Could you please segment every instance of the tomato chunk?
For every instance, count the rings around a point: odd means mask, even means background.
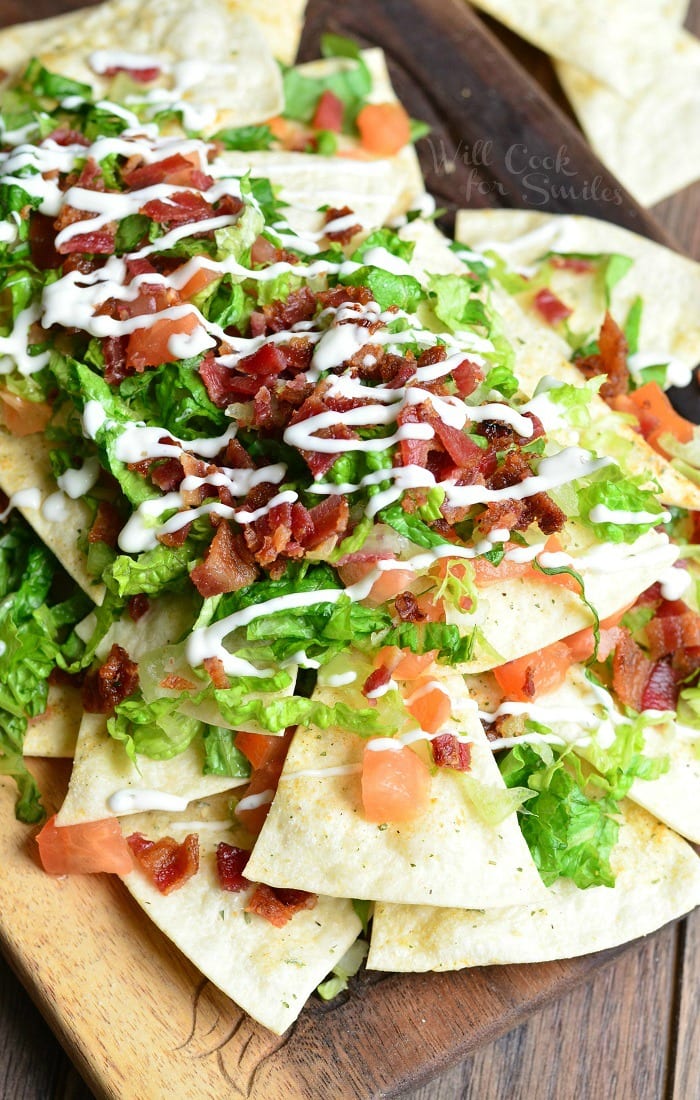
[[[172,337],[191,335],[200,324],[196,314],[194,312],[185,314],[179,318],[159,318],[147,327],[137,329],[129,336],[127,348],[126,367],[142,372],[146,367],[157,366],[172,361],[178,357],[170,350],[169,344]]]
[[[247,754],[249,750],[263,762],[254,770],[245,792],[245,797],[261,795],[268,791],[275,793],[295,728],[290,726],[282,736],[270,737],[248,733],[237,734],[236,745]],[[258,834],[262,828],[270,808],[271,800],[249,808],[236,808],[236,815],[247,830],[254,835]],[[267,742],[267,745],[257,745],[251,740],[258,736],[261,742]]]
[[[30,401],[16,394],[3,390],[0,394],[0,420],[13,435],[21,437],[44,431],[52,415],[52,409],[47,403]]]
[[[406,705],[409,712],[419,724],[422,729],[429,733],[435,733],[444,726],[451,716],[451,703],[449,695],[437,682],[429,677],[421,677],[411,685],[411,692],[406,701]]]
[[[122,875],[128,874],[133,868],[133,860],[126,840],[122,834],[119,822],[114,818],[106,819],[68,826],[57,826],[54,814],[46,823],[37,838],[42,866],[47,873],[55,875],[98,873],[107,872]]]
[[[398,103],[366,104],[357,115],[356,123],[360,134],[361,145],[366,150],[378,156],[393,156],[410,141],[410,119],[404,108]]]
[[[528,702],[554,690],[562,684],[573,661],[570,651],[564,642],[559,642],[495,668],[494,675],[500,687],[508,699],[523,702]]]
[[[341,99],[327,88],[320,96],[311,124],[313,128],[330,131],[337,133],[341,131],[344,112],[344,105]]]
[[[410,821],[424,813],[428,805],[431,779],[428,768],[411,748],[403,746],[398,748],[373,749],[370,741],[364,748],[362,767],[362,802],[365,816],[369,821],[377,823]]]
[[[665,434],[671,434],[684,444],[692,440],[694,432],[693,424],[678,414],[673,408],[668,397],[655,382],[649,382],[629,394],[629,399],[638,418],[643,435],[652,447],[666,457],[670,457],[660,442],[660,437]]]

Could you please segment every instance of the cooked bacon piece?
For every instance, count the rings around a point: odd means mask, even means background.
[[[149,611],[150,605],[148,598],[143,592],[132,596],[128,602],[128,609],[129,615],[133,622],[137,622]]]
[[[29,220],[29,242],[31,258],[35,266],[41,270],[49,270],[59,267],[61,263],[61,259],[55,248],[55,232],[52,218],[37,211],[32,210]]]
[[[115,707],[137,689],[139,684],[138,665],[130,659],[125,649],[114,643],[104,664],[97,670],[88,674],[84,682],[82,699],[84,708],[87,712],[107,714],[112,713]]]
[[[171,548],[176,548],[182,546],[189,535],[192,524],[193,523],[189,522],[173,531],[164,533],[159,533],[157,536],[158,541]]]
[[[650,656],[654,660],[687,648],[694,648],[700,646],[700,615],[692,611],[681,604],[682,612],[678,614],[659,614],[646,625],[646,634],[650,649]]]
[[[433,759],[437,766],[447,767],[464,772],[470,770],[471,762],[471,743],[461,741],[451,733],[443,733],[433,738],[431,744]]]
[[[88,543],[103,542],[112,548],[116,548],[118,537],[123,525],[122,519],[117,509],[112,503],[105,501],[100,501],[94,521],[88,535]]]
[[[238,370],[258,377],[267,379],[277,375],[285,369],[286,361],[283,352],[275,344],[263,344],[259,349],[248,356],[242,358],[238,363]]]
[[[139,83],[150,83],[157,79],[161,72],[160,67],[155,66],[144,68],[136,69],[123,66],[111,66],[101,71],[104,76],[111,77],[115,76],[119,73],[125,73],[133,80]]]
[[[317,895],[300,890],[275,888],[269,886],[265,884],[258,884],[245,910],[260,916],[267,920],[276,927],[283,928],[297,912],[307,909],[313,909],[317,903]]]
[[[292,519],[292,506],[288,502],[271,508],[266,514],[244,528],[244,536],[246,544],[257,562],[264,567],[269,567],[280,558],[299,558],[303,556],[304,549],[293,536]]]
[[[127,354],[128,336],[118,336],[116,337],[103,337],[101,343],[105,365],[104,378],[109,385],[118,386],[125,378],[134,373],[133,368],[128,367],[126,360]]]
[[[446,346],[439,344],[426,348],[420,355],[417,362],[417,367],[422,368],[437,364],[445,361],[447,357]]]
[[[575,360],[576,365],[587,379],[603,374],[607,375],[607,379],[601,387],[600,394],[606,401],[619,395],[627,393],[629,386],[629,373],[627,365],[628,346],[624,334],[610,314],[607,311],[598,338],[599,353]]]
[[[481,539],[493,530],[502,529],[512,530],[519,529],[519,525],[526,507],[525,502],[514,500],[493,501],[487,504],[484,512],[479,515],[475,523],[474,536]]]
[[[623,627],[613,658],[613,689],[622,703],[638,711],[642,710],[642,698],[653,667],[652,663],[633,639],[629,631]]]
[[[483,381],[485,376],[481,367],[467,359],[466,359],[456,367],[451,372],[459,394],[463,397],[469,396]]]
[[[244,877],[243,873],[250,857],[250,851],[233,846],[221,841],[217,846],[216,855],[216,861],[217,873],[221,889],[230,892],[241,892],[251,885],[250,881]]]
[[[573,311],[550,290],[547,288],[543,288],[535,294],[534,303],[536,309],[548,324],[555,325],[570,316]]]
[[[366,286],[337,286],[326,291],[317,293],[317,299],[322,309],[330,308],[337,309],[344,303],[350,302],[365,305],[374,300],[372,293]]]
[[[253,461],[238,439],[230,439],[227,444],[226,449],[221,459],[220,464],[226,468],[235,469],[252,469],[254,465]]]
[[[152,464],[149,473],[150,478],[153,483],[164,492],[170,492],[179,488],[184,476],[183,464],[177,457],[170,457],[161,462]]]
[[[170,673],[163,678],[160,682],[160,686],[168,690],[172,690],[180,692],[191,691],[196,690],[197,685],[193,682],[175,673]]]
[[[641,697],[641,709],[666,710],[675,710],[677,705],[679,688],[670,660],[664,659],[658,661],[654,664]]]
[[[330,538],[343,535],[347,529],[349,520],[349,507],[347,499],[343,496],[335,495],[326,498],[309,510],[308,517],[314,530],[306,539],[304,544],[307,549],[313,549],[320,545]]]
[[[203,666],[215,687],[221,690],[226,690],[231,686],[222,661],[217,657],[208,657],[203,660]]]
[[[517,451],[511,451],[506,454],[503,462],[487,480],[488,489],[500,490],[513,487],[531,475],[532,471],[527,456]]]
[[[253,583],[259,572],[246,549],[233,533],[228,522],[221,522],[218,527],[203,560],[190,572],[190,578],[200,594],[206,598],[226,592],[232,592]]]
[[[537,493],[525,500],[526,507],[521,521],[524,525],[517,529],[523,529],[531,523],[536,522],[543,534],[550,535],[560,531],[566,523],[566,515],[546,493]]]
[[[425,620],[426,616],[420,609],[415,596],[410,592],[406,591],[396,596],[394,603],[397,613],[402,621],[411,622],[420,622]]]
[[[316,310],[316,299],[309,287],[305,286],[291,292],[285,301],[277,301],[263,307],[263,312],[267,328],[270,332],[275,333],[286,331],[298,322],[311,320]]]
[[[339,453],[324,453],[315,450],[307,451],[299,451],[315,477],[326,474],[338,457]],[[329,408],[317,394],[312,394],[292,416],[289,423],[293,425],[320,414],[329,412]],[[319,438],[343,439],[347,440],[356,438],[356,433],[341,422],[335,426],[318,431],[314,434]]]
[[[106,226],[105,228],[82,234],[75,234],[57,246],[57,252],[63,255],[77,252],[81,253],[102,254],[113,254],[115,245],[115,227]]]
[[[346,228],[334,230],[326,231],[326,237],[330,240],[344,245],[349,243],[356,234],[361,231],[362,227],[359,222]],[[325,215],[325,222],[326,226],[339,219],[348,217],[354,213],[352,209],[346,205],[341,208],[328,208]]]
[[[391,672],[386,666],[381,665],[376,669],[367,677],[362,689],[362,694],[369,698],[372,693],[376,692],[391,682]]]
[[[188,834],[183,842],[179,843],[171,837],[164,837],[155,842],[149,840],[140,833],[136,832],[127,838],[127,842],[139,865],[160,893],[166,895],[182,887],[199,870],[199,839],[197,834]]]
[[[58,145],[64,147],[71,145],[80,145],[86,147],[90,146],[90,141],[82,132],[63,127],[59,127],[47,135],[44,141],[53,141]]]
[[[210,399],[217,407],[224,408],[231,403],[241,399],[245,400],[253,396],[261,385],[274,382],[274,378],[259,379],[255,378],[244,378],[218,362],[211,353],[207,353],[199,366],[199,374],[204,384]]]
[[[345,107],[343,101],[328,88],[322,92],[317,104],[311,123],[313,128],[337,133],[341,132]],[[344,212],[351,213],[346,207]]]
[[[172,194],[167,200],[153,199],[145,203],[140,211],[153,221],[158,223],[178,226],[188,224],[212,217],[214,210],[201,193],[190,191],[183,191]]]

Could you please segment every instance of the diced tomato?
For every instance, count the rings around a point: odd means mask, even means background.
[[[361,145],[367,151],[379,156],[393,156],[410,141],[410,119],[404,108],[398,103],[366,104],[357,115],[356,123],[360,134]]]
[[[429,733],[435,733],[444,726],[451,716],[451,700],[447,693],[438,683],[428,676],[423,676],[410,684],[410,693],[406,702],[407,709],[422,729]]]
[[[428,768],[412,749],[405,746],[395,749],[373,749],[370,742],[365,746],[362,765],[362,802],[365,816],[369,821],[378,823],[410,821],[423,814],[428,806],[431,779]]]
[[[275,793],[295,728],[291,726],[283,735],[276,737],[268,737],[264,735],[243,734],[243,743],[256,755],[264,759],[260,767],[255,767],[245,793],[245,797],[271,790]],[[250,833],[256,835],[261,831],[270,807],[270,802],[255,808],[236,810],[236,816]],[[254,736],[259,736],[268,745],[252,748],[250,739]],[[242,748],[238,734],[236,741],[237,746]]]
[[[432,650],[422,654],[418,654],[392,646],[385,646],[378,651],[374,661],[375,667],[383,666],[389,669],[394,679],[403,680],[412,680],[423,674],[433,663],[437,655],[437,650]]]
[[[368,598],[374,603],[381,604],[405,591],[416,578],[415,573],[409,569],[396,569],[382,572],[372,585]]]
[[[496,566],[484,558],[475,558],[472,563],[476,587],[485,587],[492,584],[525,576],[530,575],[532,571],[532,563],[511,561],[505,558]]]
[[[632,601],[617,612],[605,619],[600,621],[600,641],[598,649],[598,659],[603,662],[613,650],[619,639],[619,632],[615,629],[626,612],[636,601]],[[583,629],[569,636],[563,640],[575,662],[582,662],[591,657],[594,651],[594,632],[592,626]]]
[[[60,827],[56,825],[56,815],[52,815],[36,837],[42,866],[47,873],[55,875],[97,873],[105,872],[126,875],[133,869],[133,862],[127,841],[122,834],[119,822],[113,818]]]
[[[282,738],[278,737],[244,731],[237,731],[235,737],[235,745],[247,758],[255,769],[260,769],[279,751]]]
[[[661,444],[660,437],[665,434],[670,434],[683,443],[689,443],[693,437],[694,427],[692,423],[681,416],[674,410],[667,395],[662,391],[657,382],[649,382],[629,394],[629,399],[638,418],[643,435],[652,447],[666,457],[670,457]]]
[[[549,646],[495,668],[493,672],[499,686],[509,700],[529,702],[556,689],[563,683],[567,672],[574,660],[564,642],[557,642]]]
[[[327,89],[320,96],[311,124],[313,128],[330,131],[337,133],[341,131],[344,111],[344,103],[331,90]]]
[[[283,351],[272,343],[266,343],[250,355],[242,358],[237,365],[239,370],[257,377],[264,377],[275,376],[286,369],[286,360]]]
[[[11,433],[16,436],[25,436],[44,431],[52,415],[52,409],[47,403],[29,401],[16,394],[6,390],[0,390],[0,419]]]
[[[173,361],[176,357],[170,350],[169,345],[170,339],[175,336],[192,334],[199,325],[199,320],[193,311],[175,319],[171,318],[158,318],[149,327],[137,328],[128,338],[126,362],[127,367],[139,371],[151,366],[156,366]]]
[[[536,294],[534,300],[535,307],[540,314],[548,324],[553,325],[557,324],[571,315],[572,309],[559,299],[552,291],[547,288],[542,288]]]
[[[197,269],[189,278],[179,291],[181,298],[185,300],[189,300],[212,283],[221,277],[218,273],[206,267],[202,266]]]
[[[445,622],[445,609],[443,600],[435,598],[434,594],[429,591],[418,596],[416,600],[419,612],[424,616],[424,621],[431,622]]]

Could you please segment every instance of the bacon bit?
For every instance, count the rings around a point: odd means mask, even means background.
[[[217,657],[208,657],[203,660],[203,666],[215,687],[221,690],[226,690],[231,686],[222,661]]]
[[[81,234],[76,234],[58,246],[57,252],[62,255],[74,253],[109,254],[114,254],[116,225],[112,229],[111,224],[103,229]]]
[[[538,493],[526,499],[526,507],[524,515],[527,519],[526,527],[533,522],[537,523],[543,534],[548,535],[554,534],[562,529],[566,522],[566,515],[546,493]]]
[[[420,609],[415,596],[410,592],[406,591],[396,596],[394,603],[397,613],[402,621],[411,622],[420,622],[425,620],[426,616]]]
[[[355,235],[361,231],[362,225],[358,223],[350,226],[344,229],[327,231],[325,235],[328,240],[336,242],[345,245],[349,243]],[[325,214],[325,224],[326,226],[336,220],[347,217],[355,213],[348,205],[341,208],[329,208]]]
[[[638,711],[642,710],[642,698],[652,670],[652,663],[633,639],[629,631],[623,628],[613,658],[613,689],[622,703]]]
[[[78,689],[82,686],[85,678],[85,672],[81,671],[74,673],[70,673],[55,666],[49,674],[48,681],[49,685],[58,685]],[[30,726],[35,719],[29,718]],[[2,501],[0,497],[0,510],[2,507]]]
[[[161,533],[157,535],[158,541],[171,548],[176,548],[182,546],[185,542],[190,532],[192,524],[193,523],[189,522],[176,530],[171,532]]]
[[[341,132],[344,113],[344,102],[329,89],[325,89],[321,95],[318,101],[311,124],[314,129],[325,130],[337,133]]]
[[[349,521],[349,505],[347,499],[343,496],[336,495],[327,497],[308,511],[308,517],[312,525],[313,533],[304,540],[305,549],[313,549],[330,538],[343,535],[347,529]]]
[[[150,164],[139,163],[136,167],[130,168],[126,167],[122,172],[123,181],[130,190],[140,190],[155,184],[166,182],[174,186],[191,186],[191,174],[197,170],[198,158],[192,153],[192,159],[185,155],[177,153]],[[211,186],[211,179],[207,177],[210,181],[207,186]]]
[[[141,208],[141,212],[156,223],[180,226],[209,218],[214,214],[212,205],[208,202],[201,193],[190,191],[183,191],[172,194],[167,201],[156,199],[150,200]]]
[[[235,537],[229,524],[223,521],[218,527],[204,558],[190,573],[190,578],[200,594],[205,598],[227,592],[232,592],[252,584],[259,573],[249,554],[239,539]]]
[[[84,682],[82,699],[84,708],[87,712],[106,714],[112,713],[116,705],[135,692],[139,684],[138,665],[130,659],[125,649],[116,643],[112,646],[106,661],[97,671],[88,674]]]
[[[432,738],[431,745],[433,759],[436,765],[442,767],[448,767],[454,770],[465,772],[471,769],[471,743],[458,740],[453,734],[445,733]]]
[[[139,69],[134,69],[121,66],[111,66],[101,71],[103,76],[113,77],[120,73],[125,73],[134,81],[145,84],[150,83],[157,79],[161,72],[161,68],[157,66]]]
[[[381,665],[376,669],[367,677],[362,689],[362,692],[365,697],[369,697],[371,693],[375,692],[389,684],[391,680],[391,672],[386,666]]]
[[[531,467],[527,457],[519,452],[511,450],[506,456],[501,466],[488,478],[486,483],[488,488],[494,490],[500,490],[512,487],[520,483],[532,473]]]
[[[525,502],[514,500],[505,500],[501,501],[493,501],[487,504],[484,511],[476,519],[474,531],[475,537],[482,538],[487,535],[493,530],[504,529],[510,530],[518,529],[526,508]]]
[[[250,355],[242,358],[238,363],[238,369],[244,372],[260,378],[264,377],[266,381],[282,372],[285,368],[286,362],[284,355],[280,349],[273,344],[264,344],[256,351]]]
[[[197,834],[188,834],[183,842],[179,843],[169,836],[162,838],[156,842],[150,841],[140,833],[136,832],[127,838],[127,842],[139,865],[160,893],[167,895],[183,886],[199,870],[199,839]]]
[[[240,892],[253,884],[242,875],[250,857],[251,851],[230,845],[221,841],[217,846],[216,855],[217,873],[221,889],[230,892]]]
[[[151,465],[149,471],[150,480],[159,488],[164,492],[170,492],[178,489],[185,475],[182,462],[177,458],[171,457],[166,459],[162,462],[158,462]]]
[[[246,399],[254,394],[261,385],[273,379],[256,379],[243,378],[221,364],[214,358],[213,353],[207,353],[199,366],[199,374],[206,389],[210,399],[218,408],[224,408],[235,400]],[[252,389],[248,388],[247,393],[242,386],[254,382]]]
[[[141,593],[131,596],[128,602],[128,613],[133,622],[137,622],[149,611],[150,605],[148,597],[145,594]]]
[[[465,360],[456,367],[451,372],[458,391],[461,397],[468,397],[478,386],[484,379],[484,373],[480,366],[468,360]]]
[[[681,603],[682,612],[678,614],[661,614],[661,608],[658,615],[646,625],[646,634],[650,649],[650,657],[656,661],[660,658],[683,649],[700,647],[700,616]]]
[[[283,928],[295,914],[300,911],[315,908],[318,899],[317,895],[300,890],[274,888],[264,884],[258,884],[252,897],[244,911],[261,916],[276,927]]]
[[[361,286],[337,286],[329,290],[317,293],[317,299],[322,309],[330,308],[337,309],[344,303],[350,302],[362,305],[366,305],[375,299],[368,287]]]
[[[580,258],[554,255],[549,257],[549,262],[553,268],[569,270],[578,273],[588,273],[596,270],[596,266],[594,262]]]
[[[315,478],[326,474],[339,456],[337,453],[322,453],[318,451],[303,451],[299,451]],[[290,420],[290,425],[296,424],[319,414],[329,412],[328,407],[321,398],[313,393],[293,415]],[[327,428],[315,433],[318,438],[348,439],[355,439],[357,434],[341,422],[335,426]]]
[[[285,359],[287,371],[296,375],[310,367],[314,347],[310,340],[304,337],[293,337],[288,344],[279,346]],[[304,399],[313,392],[313,384],[304,379],[294,378],[285,384],[284,391],[279,394],[281,399],[288,400],[287,394],[290,394],[292,398],[290,402],[294,407],[299,407]],[[295,397],[294,383],[298,383],[298,388]]]
[[[86,147],[90,146],[90,141],[82,132],[63,127],[59,127],[46,136],[45,141],[51,140],[59,146],[64,147],[71,145],[80,145]]]
[[[653,667],[643,691],[641,699],[641,709],[666,710],[675,711],[677,704],[679,689],[671,663],[667,658],[656,662]]]
[[[127,377],[134,373],[134,369],[127,366],[127,356],[128,336],[102,337],[102,351],[105,362],[104,378],[107,383],[113,386],[117,386]]]
[[[160,686],[168,690],[174,690],[179,692],[195,690],[196,684],[177,674],[169,674],[160,681]]]
[[[254,265],[266,265],[278,262],[286,262],[294,264],[299,263],[299,257],[294,253],[284,249],[279,248],[274,245],[263,236],[258,236],[254,242],[251,249],[251,263]]]
[[[535,307],[548,324],[555,325],[570,316],[573,311],[550,290],[547,288],[543,288],[535,295],[534,302]]]
[[[623,333],[610,314],[606,312],[598,339],[599,353],[575,360],[575,364],[587,379],[603,374],[607,375],[607,379],[600,388],[600,395],[607,401],[620,395],[626,394],[629,388],[629,371],[627,365],[628,345]]]
[[[262,307],[267,329],[273,333],[279,333],[291,328],[295,323],[311,320],[316,310],[316,299],[309,287],[305,286],[290,293],[286,301],[276,301],[267,306]],[[261,372],[264,373],[279,373],[273,370]]]
[[[123,521],[116,507],[111,502],[100,501],[94,521],[88,535],[88,543],[102,542],[114,549],[117,545],[118,537],[123,525]]]

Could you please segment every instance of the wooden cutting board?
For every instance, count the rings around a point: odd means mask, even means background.
[[[365,1098],[392,1095],[425,1079],[515,1025],[546,1002],[601,968],[619,952],[544,965],[479,969],[453,974],[401,976],[367,975],[355,981],[352,993],[327,1005],[313,998],[294,1027],[280,1039],[254,1024],[222,995],[146,920],[119,882],[103,877],[58,881],[40,872],[29,830],[13,821],[11,785],[0,780],[0,947],[96,1094],[121,1100],[257,1098],[302,1097]],[[310,3],[301,56],[317,56],[320,31],[331,30],[386,48],[396,89],[415,117],[426,119],[434,129],[419,149],[429,188],[450,213],[462,206],[523,206],[595,214],[662,240],[662,231],[595,159],[570,121],[547,100],[461,0],[386,0],[361,3],[321,0]],[[67,781],[67,766],[39,760],[33,766],[50,808],[59,806]],[[80,2],[37,0],[31,11],[11,0],[0,0],[0,24],[83,6]],[[524,165],[538,175],[525,184],[514,146],[524,146]]]

